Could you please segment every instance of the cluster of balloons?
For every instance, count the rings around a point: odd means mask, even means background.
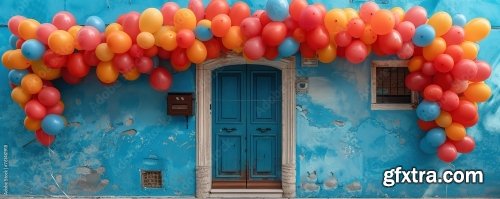
[[[9,41],[13,49],[2,54],[2,62],[10,71],[9,78],[13,86],[12,99],[26,109],[25,127],[36,132],[40,141],[48,146],[54,140],[53,136],[63,129],[65,121],[61,115],[64,108],[59,92],[48,82],[61,77],[70,84],[76,84],[88,75],[92,67],[96,67],[96,75],[103,84],[112,84],[121,76],[127,80],[136,80],[142,74],[149,74],[150,86],[159,91],[167,91],[172,83],[172,76],[169,70],[159,66],[159,59],[169,59],[173,69],[179,72],[188,70],[192,63],[198,64],[210,59],[216,58],[229,51],[240,53],[248,60],[266,59],[273,60],[300,53],[304,58],[317,57],[322,63],[331,63],[337,56],[344,57],[352,63],[362,63],[372,51],[379,56],[396,55],[402,59],[409,59],[410,74],[406,77],[406,84],[412,90],[422,92],[426,100],[418,106],[417,113],[426,130],[444,127],[444,131],[435,130],[423,139],[421,146],[427,152],[439,152],[445,161],[452,161],[450,146],[454,146],[459,152],[467,151],[460,147],[470,146],[470,139],[465,134],[465,128],[476,123],[478,118],[476,102],[486,101],[491,94],[489,87],[482,82],[492,73],[487,63],[476,60],[478,49],[476,42],[487,36],[491,28],[487,19],[477,18],[467,22],[463,15],[451,16],[444,12],[439,12],[428,18],[425,8],[415,6],[406,12],[401,8],[397,7],[390,10],[382,9],[374,2],[367,2],[361,6],[359,12],[351,8],[327,10],[322,4],[308,4],[307,0],[268,0],[263,10],[252,11],[245,2],[237,2],[230,6],[226,0],[211,0],[205,8],[201,0],[189,0],[187,8],[181,8],[175,2],[167,2],[160,9],[148,8],[140,13],[133,11],[119,16],[115,23],[107,25],[97,16],[90,16],[82,25],[78,25],[73,15],[65,11],[57,13],[49,24],[19,16],[13,16],[7,24],[12,34]]]

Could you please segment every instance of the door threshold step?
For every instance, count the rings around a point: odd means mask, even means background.
[[[219,198],[231,197],[232,198],[251,197],[256,198],[254,197],[265,198],[281,198],[283,194],[283,193],[282,189],[212,189],[210,192],[210,197]]]

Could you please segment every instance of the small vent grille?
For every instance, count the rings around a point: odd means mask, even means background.
[[[162,188],[163,186],[162,181],[162,175],[161,171],[141,171],[141,181],[143,188]]]

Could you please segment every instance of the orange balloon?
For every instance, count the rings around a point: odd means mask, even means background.
[[[60,77],[61,75],[61,69],[59,68],[50,68],[45,65],[43,61],[39,60],[32,63],[32,67],[31,68],[35,74],[39,76],[41,79],[46,80],[54,80]]]
[[[50,34],[50,35],[48,39],[48,44],[49,48],[57,54],[62,55],[68,55],[73,53],[75,49],[75,44],[74,46],[75,41],[74,37],[69,33],[65,31],[61,30],[57,30]]]
[[[114,32],[113,32],[107,37],[106,42],[113,53],[119,54],[127,52],[131,47],[132,45],[132,41],[129,35],[126,33],[122,31],[116,31]]]
[[[336,8],[331,10],[327,12],[324,18],[324,24],[329,33],[330,37],[334,37],[337,33],[346,29],[348,21],[345,12],[341,9]]]
[[[115,82],[117,79],[119,75],[119,71],[113,66],[111,62],[100,62],[97,67],[96,72],[98,78],[101,82],[109,84]]]
[[[43,83],[41,78],[35,74],[26,74],[21,81],[21,86],[23,90],[30,94],[35,94],[39,92],[42,88],[43,87]]]
[[[195,14],[189,9],[187,8],[183,8],[178,10],[177,10],[174,16],[174,26],[176,30],[180,30],[185,29],[194,30],[196,27],[197,22]]]
[[[335,60],[336,56],[336,48],[334,45],[330,44],[328,46],[322,49],[319,49],[317,52],[318,60],[323,63],[330,63]]]
[[[105,62],[113,60],[114,54],[109,47],[107,43],[100,43],[96,48],[95,53],[97,58],[101,61]]]
[[[474,102],[484,102],[488,100],[491,96],[492,92],[490,87],[486,84],[483,82],[474,82],[476,83],[471,83],[465,91],[464,94],[466,98]]]
[[[32,39],[36,39],[36,32],[40,24],[38,21],[31,19],[26,19],[22,21],[21,21],[18,28],[18,32],[20,37],[25,40]]]
[[[366,25],[364,30],[363,34],[360,39],[361,39],[361,41],[367,45],[370,45],[374,43],[377,39],[377,34],[374,32],[372,27],[370,26],[372,25]]]
[[[466,130],[464,126],[462,124],[458,123],[452,123],[451,125],[445,128],[445,131],[448,138],[455,141],[459,141],[463,139],[466,135]]]
[[[374,32],[379,35],[385,35],[391,32],[393,29],[395,25],[395,20],[394,15],[391,11],[383,9],[384,10],[378,10],[372,17],[370,22]]]
[[[239,26],[232,26],[228,31],[224,37],[222,39],[223,45],[228,49],[232,49],[230,50],[236,49],[243,46],[243,35],[241,31]]]
[[[425,61],[423,57],[421,56],[414,56],[409,60],[408,65],[409,72],[413,72],[418,71],[420,70]]]
[[[70,27],[67,32],[71,34],[69,35],[73,35],[71,36],[76,39],[77,37],[78,32],[81,30],[82,26],[76,25],[71,27]]]
[[[31,61],[25,58],[22,54],[21,49],[15,49],[17,50],[13,50],[8,53],[5,62],[6,60],[6,66],[13,69],[17,69],[21,70],[22,69],[26,69],[30,67],[31,63]]]
[[[115,31],[123,31],[123,28],[121,24],[117,23],[112,23],[108,25],[105,30],[105,36],[108,37],[109,35],[110,34]]]
[[[165,50],[170,51],[172,51],[177,48],[177,39],[176,41],[177,36],[175,32],[170,30],[168,30],[166,31],[160,35],[158,37],[156,41],[157,41],[159,46]]]
[[[123,77],[127,80],[132,81],[136,80],[140,77],[140,73],[136,67],[133,68],[133,69],[128,72],[124,74],[123,73]]]
[[[477,57],[479,49],[478,48],[477,44],[473,42],[469,41],[464,41],[464,42],[460,44],[460,46],[463,50],[464,54],[463,53],[463,58],[466,59],[475,60]]]
[[[138,34],[137,38],[136,38],[138,46],[144,49],[148,49],[152,47],[155,43],[155,39],[154,35],[148,32],[140,32],[142,33]]]
[[[196,39],[192,46],[187,49],[186,51],[188,59],[192,62],[196,64],[199,64],[205,61],[207,56],[207,50],[205,46],[201,41],[197,40]]]
[[[16,87],[12,90],[11,95],[12,100],[19,104],[24,104],[31,100],[32,96],[31,94],[24,90],[20,87]]]
[[[31,131],[35,131],[41,128],[41,121],[39,120],[33,119],[26,116],[24,120],[24,125],[26,129]]]
[[[443,128],[445,128],[451,125],[452,123],[452,117],[450,113],[446,111],[441,111],[441,112],[437,119],[436,117],[435,123],[439,126]]]
[[[229,16],[225,14],[218,14],[213,18],[212,23],[211,29],[214,36],[221,37],[222,37],[227,33],[231,26],[231,20]]]
[[[433,60],[439,55],[444,53],[446,49],[447,46],[445,41],[443,38],[439,37],[436,37],[430,45],[423,48],[423,54],[424,58],[428,61],[432,61]]]

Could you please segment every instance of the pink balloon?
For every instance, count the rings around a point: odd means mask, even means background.
[[[458,95],[452,91],[450,91],[448,90],[443,93],[441,98],[439,102],[441,109],[449,112],[454,110],[458,108],[460,100],[459,99]]]
[[[490,77],[492,70],[491,72],[491,68],[489,64],[483,61],[478,61],[476,62],[477,68],[477,73],[475,77],[471,79],[471,81],[476,82],[484,81]]]
[[[437,71],[444,73],[448,72],[452,70],[454,65],[454,61],[452,57],[450,55],[446,54],[439,54],[434,60],[434,66]]]
[[[362,42],[358,40],[354,40],[356,41],[352,41],[351,43],[346,49],[345,55],[348,61],[352,63],[356,64],[360,63],[364,61],[368,55],[368,50],[366,45]]]
[[[452,141],[453,145],[457,148],[455,149],[460,153],[469,153],[473,151],[475,147],[475,142],[473,138],[467,135],[460,141]]]
[[[462,48],[458,45],[448,45],[445,51],[446,54],[450,55],[453,59],[455,63],[457,63],[461,60],[462,60],[464,52]]]
[[[455,145],[454,145],[449,141],[446,142],[437,148],[437,154],[440,160],[447,163],[452,162],[456,159],[458,154]]]
[[[8,27],[11,33],[19,37],[18,29],[20,22],[27,18],[17,15],[12,17],[11,17],[8,22]]]
[[[414,26],[417,27],[427,22],[427,12],[424,7],[418,6],[414,6],[407,11],[404,17],[403,21],[408,21],[412,23],[413,23]]]
[[[405,84],[410,90],[415,91],[423,91],[432,81],[432,79],[428,76],[423,75],[422,73],[417,71],[418,72],[412,72],[407,75],[405,79]]]
[[[323,17],[321,13],[321,11],[317,6],[309,5],[302,12],[299,22],[299,26],[303,29],[307,31],[310,31],[316,28],[323,23]]]
[[[378,5],[374,2],[370,2],[367,2],[360,6],[359,15],[362,20],[366,23],[370,23],[370,21],[373,15],[380,9]]]
[[[246,38],[251,38],[260,35],[262,30],[262,26],[260,22],[259,18],[255,17],[248,17],[243,20],[240,25],[240,29],[242,33]]]
[[[58,29],[63,30],[67,30],[71,27],[76,25],[76,20],[74,16],[69,12],[65,11],[60,11],[62,12],[59,12],[55,15],[54,16],[52,20],[52,24],[56,26]]]
[[[137,12],[136,13],[135,11],[128,13],[123,22],[123,31],[129,35],[132,39],[133,41],[137,40],[135,39],[140,32],[139,25],[139,20],[140,14]]]
[[[463,28],[459,26],[453,26],[447,33],[442,36],[442,37],[446,42],[447,45],[457,45],[461,44],[464,40],[465,36],[465,33]]]
[[[440,99],[441,99],[443,92],[441,87],[435,84],[431,84],[426,87],[425,88],[423,92],[424,98],[425,99],[429,101],[436,101]]]
[[[249,59],[254,60],[260,59],[260,58],[264,56],[266,49],[265,45],[261,37],[254,37],[245,42],[243,51],[244,53]]]
[[[422,66],[421,71],[424,75],[431,76],[435,75],[436,71],[432,63],[433,62],[425,62]]]
[[[404,42],[408,42],[412,41],[412,39],[415,33],[415,25],[412,23],[408,21],[403,21],[396,26],[396,29],[400,34],[403,41]]]
[[[255,17],[260,18],[260,16],[266,11],[262,10],[256,10],[252,15],[252,17]]]
[[[91,26],[85,26],[78,31],[77,36],[77,40],[80,46],[83,50],[94,50],[101,42],[101,35],[100,33],[95,27]]]
[[[475,62],[471,60],[465,59],[464,59],[455,64],[455,65],[451,71],[452,76],[453,74],[454,79],[461,80],[470,80],[476,77],[477,71],[477,66]]]
[[[451,84],[450,91],[452,91],[458,94],[462,93],[468,88],[469,82],[466,80],[454,80]]]
[[[388,54],[394,54],[398,52],[402,47],[403,43],[401,36],[396,30],[392,30],[389,34],[383,35],[379,35],[377,41],[383,53]]]
[[[365,28],[365,24],[364,21],[358,18],[354,18],[349,21],[347,27],[347,31],[349,34],[350,35],[355,38],[360,38],[363,34]]]
[[[51,107],[57,105],[57,104],[60,100],[60,93],[57,88],[51,87],[44,87],[38,94],[38,101],[43,105],[46,107]]]
[[[34,99],[33,99],[26,103],[26,104],[24,109],[27,116],[33,119],[40,120],[41,120],[46,116],[47,112],[46,107],[41,104],[38,100]]]
[[[194,13],[196,17],[197,21],[199,21],[203,19],[205,14],[204,8],[202,0],[189,0],[188,7]]]
[[[39,26],[36,32],[37,40],[45,44],[48,44],[48,39],[51,33],[57,30],[57,27],[49,23],[44,23]]]
[[[412,57],[414,52],[414,46],[412,42],[407,42],[403,44],[402,47],[397,53],[398,58],[403,59],[408,59]]]
[[[337,46],[342,47],[346,47],[351,43],[352,39],[352,38],[346,31],[342,31],[338,33],[337,33],[335,37],[335,41],[337,45]]]
[[[179,10],[179,7],[177,3],[173,2],[168,2],[164,4],[161,9],[161,12],[163,16],[163,24],[166,25],[174,25],[173,22],[173,18],[175,14],[176,11]],[[198,17],[197,18],[198,20]]]

